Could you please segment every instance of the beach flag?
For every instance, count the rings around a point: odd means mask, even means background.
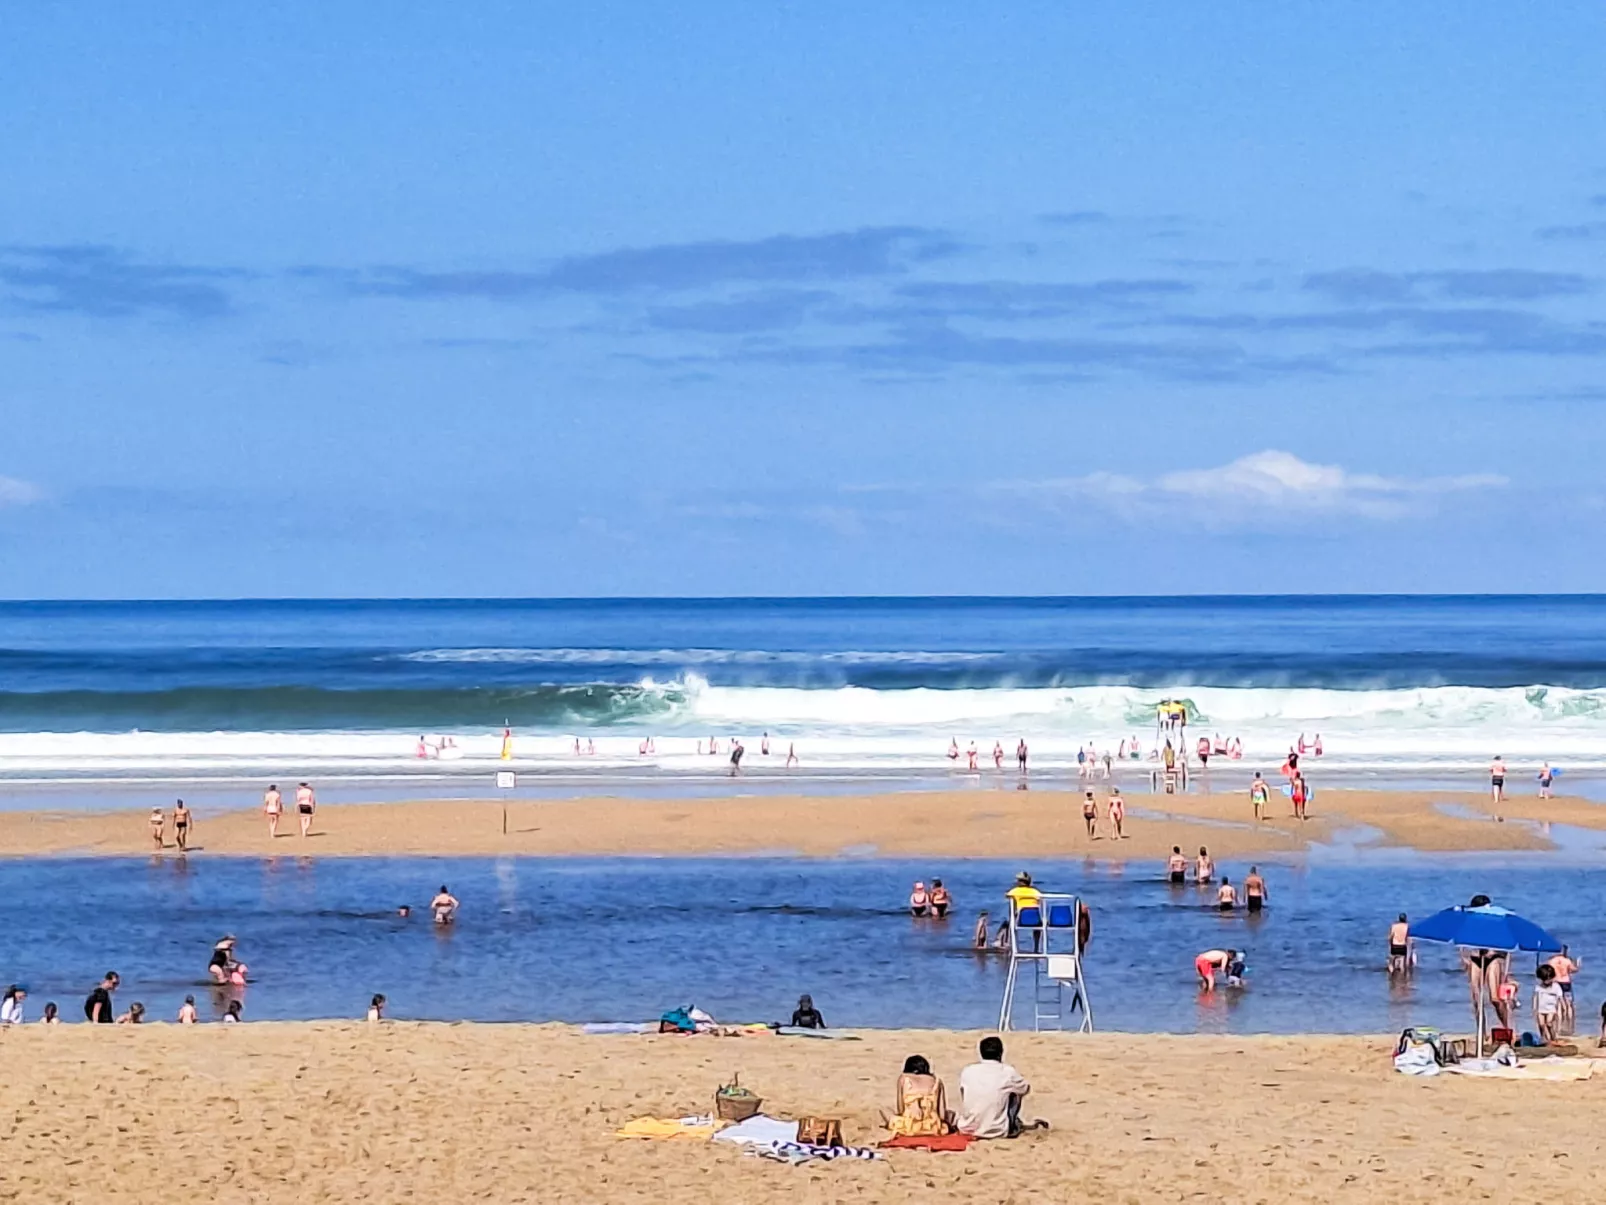
[[[505,726],[502,741],[500,753],[500,759],[505,761],[512,759],[512,736],[510,726]]]

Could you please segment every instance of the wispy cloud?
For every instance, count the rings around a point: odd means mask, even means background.
[[[1382,519],[1405,516],[1429,500],[1449,493],[1500,488],[1508,482],[1497,474],[1402,478],[1354,472],[1339,466],[1308,462],[1287,451],[1265,450],[1213,468],[1171,472],[1149,480],[1107,472],[1050,481],[1002,484],[997,489],[1046,500],[1097,504],[1136,518],[1183,509],[1201,522],[1279,519],[1298,514],[1341,513]]]
[[[898,275],[915,265],[955,254],[960,244],[941,230],[912,226],[884,226],[804,236],[778,235],[756,240],[714,240],[623,249],[591,255],[565,257],[540,270],[487,270],[431,271],[407,267],[379,267],[359,272],[312,268],[298,269],[298,275],[339,279],[354,293],[416,299],[472,298],[506,302],[559,294],[620,295],[641,292],[686,292],[728,285],[830,282]]]
[[[1101,210],[1076,210],[1074,211],[1052,212],[1039,215],[1039,220],[1050,225],[1065,226],[1098,225],[1106,224],[1112,221],[1111,215]]]
[[[0,507],[25,506],[41,501],[44,496],[43,490],[30,482],[10,477],[0,476]]]
[[[248,278],[250,273],[234,268],[141,262],[114,248],[90,244],[51,246],[12,246],[0,248],[0,285],[5,285],[7,301],[34,311],[73,313],[101,319],[157,314],[192,320],[216,318],[232,310],[232,298],[224,284]]]
[[[1579,274],[1515,268],[1496,269],[1390,272],[1367,269],[1349,269],[1311,274],[1305,278],[1303,288],[1348,304],[1397,303],[1433,298],[1457,300],[1526,301],[1583,294],[1591,290],[1591,281]]]
[[[1606,237],[1606,221],[1591,221],[1581,223],[1552,225],[1540,228],[1536,233],[1538,238],[1548,241],[1583,241]]]

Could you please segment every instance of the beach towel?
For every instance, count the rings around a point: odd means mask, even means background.
[[[615,1023],[588,1023],[582,1026],[582,1032],[591,1035],[640,1034],[658,1032],[658,1025],[654,1023],[640,1023],[619,1022]]]
[[[710,1116],[673,1119],[663,1119],[647,1117],[633,1119],[615,1132],[617,1137],[656,1140],[675,1140],[708,1141],[718,1129],[718,1123]]]
[[[878,1160],[883,1157],[875,1150],[868,1148],[816,1146],[795,1142],[773,1142],[765,1146],[750,1146],[749,1153],[765,1158],[794,1165],[817,1160],[830,1161],[843,1158],[866,1160]]]
[[[839,1030],[814,1029],[788,1026],[779,1026],[774,1031],[778,1036],[799,1037],[823,1040],[862,1040],[859,1035]]]
[[[1505,1065],[1489,1060],[1470,1060],[1442,1069],[1453,1073],[1478,1077],[1559,1082],[1590,1079],[1597,1064],[1590,1060],[1547,1058],[1527,1061],[1516,1065]]]
[[[768,1145],[775,1142],[788,1143],[796,1142],[798,1133],[798,1122],[781,1120],[759,1113],[735,1125],[728,1126],[714,1135],[714,1140],[742,1144]]]
[[[938,1136],[924,1135],[901,1135],[879,1143],[881,1149],[924,1149],[934,1151],[964,1151],[975,1139],[973,1135],[956,1133]]]

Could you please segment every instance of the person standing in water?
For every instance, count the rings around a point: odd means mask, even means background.
[[[939,919],[945,918],[952,902],[950,893],[941,879],[934,879],[929,898],[932,914]]]
[[[173,817],[176,845],[181,853],[187,852],[187,843],[192,821],[191,812],[182,799],[176,801]]]
[[[1213,861],[1209,855],[1206,847],[1201,845],[1195,866],[1196,882],[1202,886],[1211,882],[1214,876],[1214,870]]]
[[[1028,765],[1028,747],[1023,737],[1018,740],[1016,753],[1019,772],[1024,775],[1027,771]]]
[[[989,913],[985,909],[979,912],[973,934],[972,945],[975,950],[986,950],[988,946],[989,928]]]
[[[1551,799],[1555,771],[1547,759],[1543,764],[1537,777],[1539,798],[1543,800]]]
[[[1174,886],[1184,885],[1187,865],[1187,858],[1181,854],[1179,846],[1174,846],[1167,865],[1169,881]]]
[[[1224,875],[1216,893],[1218,912],[1227,913],[1235,911],[1238,903],[1238,898],[1236,890],[1232,885],[1229,877]]]
[[[1388,929],[1388,955],[1387,972],[1391,976],[1408,974],[1411,961],[1411,942],[1407,914],[1401,913],[1396,921]]]
[[[307,838],[316,808],[316,800],[313,788],[306,782],[301,782],[297,787],[295,798],[300,827],[300,834],[303,839]]]
[[[1239,960],[1237,950],[1212,949],[1200,953],[1195,960],[1195,969],[1203,991],[1213,991],[1215,987],[1215,976],[1217,971],[1223,972],[1227,977],[1229,986],[1235,986],[1233,981],[1241,977],[1232,973]]]
[[[1500,756],[1496,755],[1490,767],[1490,777],[1492,800],[1497,805],[1503,803],[1506,772],[1505,764]]]
[[[1000,741],[995,740],[993,755],[996,771],[1001,771],[1004,758],[1004,751]]]
[[[928,914],[930,906],[930,898],[923,881],[916,881],[908,899],[908,905],[911,915],[917,918],[923,918]]]
[[[1258,867],[1252,865],[1244,883],[1244,893],[1246,906],[1249,913],[1256,914],[1261,912],[1268,897],[1265,881],[1258,871]]]
[[[1255,821],[1261,821],[1264,817],[1264,812],[1269,799],[1269,787],[1262,777],[1261,773],[1257,771],[1251,784],[1249,794],[1252,805]]]
[[[1108,803],[1108,816],[1114,835],[1114,839],[1124,839],[1124,800],[1118,788],[1112,788],[1109,794]]]
[[[746,750],[739,739],[733,739],[730,755],[730,776],[735,777],[740,774],[741,762]]]
[[[276,839],[279,821],[283,810],[282,798],[275,784],[271,784],[264,796],[263,807],[267,821],[270,835],[270,839]]]
[[[432,900],[430,905],[436,925],[446,925],[453,922],[460,903],[449,891],[446,884],[442,884],[438,893]]]

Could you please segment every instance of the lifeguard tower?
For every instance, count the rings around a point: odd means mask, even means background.
[[[1078,1015],[1077,1032],[1091,1033],[1093,1025],[1083,972],[1081,944],[1077,919],[1082,905],[1076,895],[1042,893],[1040,907],[1012,908],[1009,925],[1010,959],[998,1027],[1000,1031],[1012,1030],[1016,999],[1025,963],[1032,981],[1033,1029],[1065,1029],[1068,1019]]]

